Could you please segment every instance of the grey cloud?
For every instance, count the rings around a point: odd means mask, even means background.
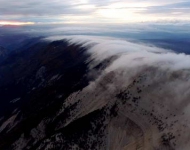
[[[0,14],[7,15],[14,15],[33,16],[41,16],[39,15],[48,16],[54,15],[71,14],[82,14],[89,13],[92,11],[88,10],[77,9],[76,6],[80,6],[82,4],[75,4],[69,3],[66,1],[53,0],[49,1],[41,1],[37,0],[31,1],[22,1],[10,0],[8,1],[4,0],[0,0]]]
[[[145,9],[144,13],[149,14],[162,14],[160,13],[164,14],[162,13],[168,14],[174,12],[179,12],[185,15],[186,15],[190,14],[190,2],[182,2],[178,3],[172,4],[161,6],[156,6],[148,7],[146,11]],[[142,14],[143,12],[143,11],[141,12]]]
[[[63,0],[52,0],[48,1],[30,0],[24,1],[8,0],[10,1],[4,0],[0,0],[0,20],[12,20],[23,21],[46,22],[59,22],[61,17],[62,21],[66,21],[63,16],[71,17],[73,16],[77,17],[78,16],[92,16],[97,13],[96,12],[97,10],[102,9],[110,9],[105,6],[107,6],[111,4],[113,5],[118,2],[122,2],[126,3],[126,1],[124,0],[93,0],[83,1],[75,0],[71,1]],[[184,16],[190,13],[189,10],[190,2],[186,1],[187,2],[179,2],[182,0],[178,0],[174,2],[172,1],[168,1],[169,4],[165,4],[159,5],[159,2],[163,4],[163,1],[155,0],[152,1],[148,0],[142,0],[144,1],[136,0],[129,0],[128,3],[136,3],[141,2],[154,3],[155,6],[149,7],[142,6],[142,8],[146,8],[146,10],[139,10],[134,7],[126,8],[117,8],[120,9],[128,9],[132,11],[136,11],[134,12],[141,15],[144,14],[155,14],[155,13],[159,14],[169,15],[174,9],[181,12]],[[105,17],[102,21],[102,16],[95,16],[95,19],[91,19],[90,21],[95,21],[99,20],[99,22],[103,21],[107,22],[106,21]],[[86,5],[92,5],[95,7],[93,8],[83,9],[82,7]],[[83,21],[89,21],[84,19],[83,19]]]

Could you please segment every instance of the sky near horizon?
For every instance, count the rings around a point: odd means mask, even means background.
[[[46,1],[34,0],[26,0],[22,1],[12,0],[0,0],[0,25],[5,24],[23,25],[24,24],[36,24],[71,23],[77,24],[82,23],[95,23],[99,24],[110,23],[119,23],[123,24],[125,23],[148,22],[183,22],[190,21],[190,0],[71,0],[73,1],[65,0],[50,0]]]

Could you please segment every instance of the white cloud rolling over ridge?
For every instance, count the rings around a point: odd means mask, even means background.
[[[143,132],[151,132],[151,141],[149,141],[149,146],[157,147],[160,139],[163,134],[171,133],[175,138],[175,142],[171,143],[171,147],[178,150],[187,150],[190,145],[189,141],[190,121],[189,117],[190,115],[190,104],[189,100],[190,90],[190,56],[183,53],[176,53],[173,51],[140,43],[134,43],[118,39],[108,37],[84,36],[68,36],[62,37],[56,36],[58,37],[50,37],[45,40],[59,40],[63,39],[68,41],[71,44],[77,44],[87,48],[87,52],[92,57],[86,62],[90,61],[89,68],[90,69],[110,58],[116,56],[114,60],[102,71],[97,73],[98,78],[90,83],[85,89],[83,89],[79,95],[86,94],[86,91],[94,93],[97,90],[101,89],[100,86],[104,82],[105,89],[101,91],[101,97],[98,99],[106,100],[108,96],[109,101],[114,101],[113,95],[119,91],[122,90],[131,88],[135,81],[135,87],[140,88],[143,92],[139,94],[141,98],[137,106],[134,106],[127,101],[132,106],[125,108],[125,105],[119,106],[119,112],[124,114],[135,122],[139,121],[142,128],[146,127],[148,128],[143,130],[152,130]],[[165,130],[159,132],[155,125],[158,123],[151,123],[156,117],[162,124],[158,126]],[[137,108],[132,114],[128,112],[130,108]],[[142,110],[147,112],[147,115],[143,115]]]
[[[190,55],[189,55],[182,53],[177,54],[174,51],[161,48],[152,45],[148,45],[143,43],[135,43],[126,41],[126,40],[108,37],[94,36],[52,36],[44,39],[50,40],[54,40],[65,39],[69,42],[74,44],[78,43],[85,47],[85,46],[90,47],[88,51],[88,52],[93,54],[94,60],[102,61],[103,60],[112,56],[117,55],[121,55],[120,59],[122,58],[123,60],[123,64],[129,64],[124,62],[124,60],[129,61],[133,61],[135,62],[139,57],[141,61],[139,61],[140,65],[149,65],[147,64],[158,66],[159,68],[159,62],[162,62],[162,65],[160,67],[174,69],[172,70],[185,69],[190,69],[189,62],[190,64]],[[130,63],[131,65],[134,63]],[[126,59],[124,58],[123,57],[126,57]]]

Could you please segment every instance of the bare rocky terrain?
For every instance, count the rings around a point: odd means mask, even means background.
[[[8,56],[10,57],[0,64],[0,149],[5,150],[95,150],[187,150],[190,146],[189,140],[190,122],[189,118],[190,72],[188,64],[189,60],[189,56],[177,54],[167,50],[131,43],[121,42],[117,41],[112,45],[108,47],[110,40],[85,38],[66,38],[63,40],[41,40],[31,46],[26,50],[20,50]]]

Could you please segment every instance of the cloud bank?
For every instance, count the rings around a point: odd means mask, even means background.
[[[92,109],[99,109],[106,104],[112,105],[115,101],[118,106],[118,113],[123,115],[131,119],[140,126],[144,133],[145,138],[150,138],[151,140],[148,145],[151,146],[162,149],[160,142],[166,142],[171,148],[179,150],[181,149],[188,150],[189,144],[190,118],[189,120],[190,112],[189,110],[190,106],[189,100],[190,92],[190,56],[182,53],[178,54],[172,51],[152,46],[146,45],[142,43],[133,43],[119,39],[111,38],[87,36],[68,36],[64,37],[50,37],[45,40],[58,40],[62,39],[66,40],[71,44],[77,44],[87,48],[87,53],[90,54],[89,65],[90,72],[98,73],[95,81],[93,81],[85,88],[77,94],[79,97],[72,96],[67,99],[81,99],[81,103],[85,102],[87,112],[92,100],[93,105]],[[100,70],[96,69],[99,64],[105,65],[105,67]],[[87,94],[91,96],[91,101],[84,98]],[[135,99],[133,99],[125,95],[131,95],[135,97]],[[112,62],[105,64],[106,60],[110,60]],[[93,97],[94,94],[99,96],[97,97]],[[113,56],[118,56],[113,59],[112,60]],[[118,97],[115,96],[119,93]],[[89,105],[86,104],[88,101]]]

